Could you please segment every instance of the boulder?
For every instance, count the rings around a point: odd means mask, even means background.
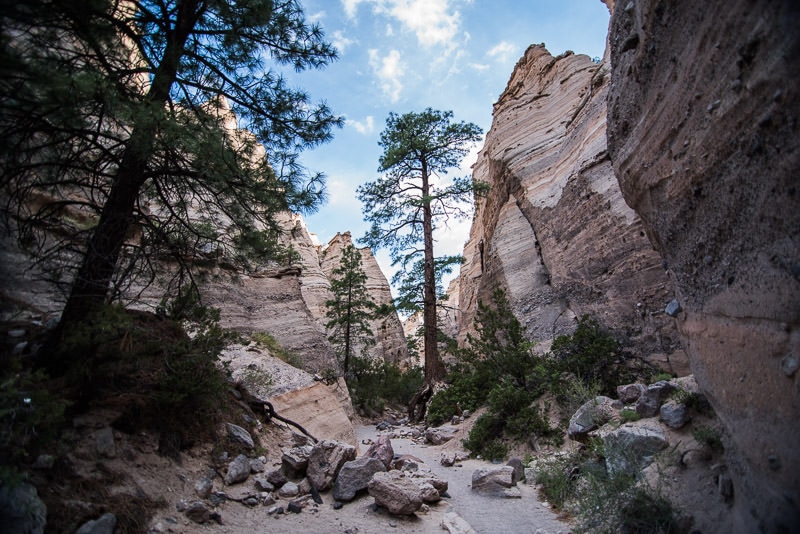
[[[437,502],[441,499],[441,495],[433,485],[427,482],[423,482],[418,485],[421,491],[420,495],[424,503],[433,503]]]
[[[506,489],[514,486],[514,468],[511,466],[494,466],[476,469],[472,475],[472,490],[485,495],[494,496],[503,496]]]
[[[221,522],[221,518],[219,514],[209,507],[204,503],[200,501],[196,501],[187,506],[184,513],[187,518],[196,523],[202,524],[212,520],[219,522]]]
[[[47,522],[47,508],[40,498],[34,486],[24,482],[13,486],[6,484],[0,487],[0,515],[3,519],[3,526],[6,532],[28,532],[38,534],[42,533]]]
[[[440,445],[452,439],[454,435],[455,429],[451,428],[428,428],[425,433],[425,442],[434,445]]]
[[[642,393],[638,399],[636,405],[636,410],[639,415],[644,418],[656,416],[659,412],[661,404],[666,395],[675,389],[676,386],[666,381],[660,381],[650,385]]]
[[[614,402],[611,398],[604,396],[599,396],[582,405],[570,419],[568,430],[568,435],[571,439],[580,440],[584,439],[589,432],[598,428],[608,422],[613,417],[614,411],[613,407]]]
[[[338,501],[342,501],[347,502],[352,500],[358,492],[366,489],[369,482],[375,473],[386,471],[386,467],[380,459],[373,457],[367,457],[365,456],[345,463],[340,470],[336,479],[333,489],[333,497]]]
[[[510,466],[514,469],[512,483],[515,484],[524,478],[524,466],[522,460],[518,458],[511,458],[506,465]]]
[[[364,455],[366,457],[379,459],[384,465],[385,469],[389,469],[391,463],[394,457],[394,451],[390,439],[387,435],[380,435],[376,441],[372,443]]]
[[[250,465],[251,473],[255,474],[264,472],[265,468],[265,460],[264,456],[259,458],[254,458],[250,460]]]
[[[441,522],[441,528],[449,534],[477,534],[475,530],[460,516],[454,512],[446,512]]]
[[[116,450],[115,441],[112,428],[110,427],[105,427],[98,430],[95,434],[95,441],[96,449],[99,455],[108,458],[116,458]]]
[[[654,455],[668,446],[665,433],[660,426],[645,422],[640,421],[625,424],[603,436],[603,448],[606,459],[606,467],[610,473],[626,473],[635,475],[645,467],[651,463]]]
[[[454,451],[442,451],[440,455],[440,464],[447,467],[453,466],[456,463],[464,460],[469,458],[469,453],[459,450]]]
[[[422,496],[422,491],[417,483],[400,471],[377,472],[368,484],[368,492],[375,500],[376,504],[385,508],[392,514],[403,515],[409,515],[419,510],[423,503]]]
[[[315,445],[310,453],[308,462],[307,475],[312,486],[319,491],[323,491],[330,488],[344,463],[355,459],[356,455],[355,447],[346,443],[332,440],[322,440]]]
[[[308,460],[313,447],[306,445],[294,447],[284,452],[281,459],[282,465],[282,470],[288,478],[296,478],[305,474],[308,466]]]
[[[285,474],[279,469],[268,472],[266,476],[266,481],[277,489],[287,482],[287,478]]]
[[[440,497],[444,497],[450,484],[445,480],[430,474],[423,474],[418,472],[406,475],[409,476],[420,486],[428,485],[432,486],[436,490]]]
[[[668,401],[660,407],[660,420],[669,427],[675,429],[682,428],[690,419],[688,407],[684,404],[673,401]]]
[[[282,498],[291,498],[296,497],[300,494],[300,490],[299,485],[291,481],[287,481],[278,491],[278,496]]]
[[[617,386],[616,390],[619,400],[625,404],[630,404],[637,401],[641,395],[647,388],[644,384],[638,383],[634,383],[618,386]]]
[[[115,515],[111,513],[105,513],[96,519],[88,521],[76,530],[75,534],[113,534],[117,523],[117,519]]]
[[[229,438],[235,442],[245,446],[247,449],[253,449],[255,445],[251,434],[245,429],[237,425],[230,423],[226,423],[226,427]]]
[[[407,454],[403,454],[393,459],[390,465],[390,469],[394,470],[411,471],[416,471],[419,469],[419,465],[425,463],[420,458]]]
[[[250,461],[245,455],[240,454],[229,464],[225,478],[225,484],[229,485],[245,481],[250,476]]]
[[[213,478],[207,474],[200,478],[195,482],[194,487],[195,492],[199,498],[204,499],[208,498],[212,492],[213,486]]]

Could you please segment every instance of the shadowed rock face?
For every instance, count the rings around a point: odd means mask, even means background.
[[[478,299],[489,304],[494,287],[505,288],[514,312],[534,339],[543,341],[574,330],[576,316],[591,315],[608,327],[628,336],[636,355],[680,353],[673,321],[663,313],[664,306],[672,297],[660,258],[647,238],[639,218],[626,204],[619,189],[606,149],[606,98],[609,77],[607,59],[596,65],[588,56],[568,54],[554,58],[542,45],[531,46],[517,64],[505,90],[494,107],[493,123],[473,171],[473,178],[491,183],[491,194],[478,205],[464,254],[467,260],[461,271],[459,331],[462,340],[473,324]]]
[[[618,4],[613,14],[609,38],[612,71],[608,102],[608,147],[623,194],[642,219],[648,235],[665,260],[683,311],[676,318],[697,380],[729,430],[737,519],[741,531],[791,532],[800,522],[800,374],[796,370],[800,352],[800,83],[800,5],[791,1],[761,1],[661,2],[639,0]]]

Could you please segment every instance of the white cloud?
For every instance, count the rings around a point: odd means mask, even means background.
[[[516,49],[514,45],[506,41],[502,41],[490,49],[486,54],[490,57],[496,58],[497,61],[504,62],[508,62],[510,54],[515,52]]]
[[[392,37],[394,34],[394,32],[393,28],[391,24],[387,24],[386,26],[385,35],[387,37]]]
[[[346,124],[353,127],[358,132],[365,135],[370,134],[374,131],[374,117],[370,115],[371,116],[367,116],[363,122],[350,119],[346,120]]]
[[[486,70],[490,68],[490,66],[486,64],[472,63],[468,65],[474,70],[481,72]]]
[[[380,58],[378,50],[374,49],[369,49],[369,62],[379,80],[383,93],[390,98],[393,103],[398,101],[403,87],[401,80],[404,74],[404,66],[400,57],[400,53],[396,50],[391,50],[388,55]]]
[[[323,20],[327,15],[325,11],[324,10],[311,14],[307,15],[307,18],[308,22],[313,23],[317,23]]]
[[[347,38],[341,30],[333,31],[332,38],[332,43],[339,53],[343,55],[344,51],[357,41]]]
[[[460,14],[450,6],[449,0],[390,0],[388,8],[389,13],[400,21],[405,27],[414,32],[420,44],[427,47],[438,45],[450,45],[459,30],[460,20]]]
[[[358,8],[358,5],[368,0],[342,0],[342,4],[344,8],[346,14],[349,19],[355,18],[356,12]]]

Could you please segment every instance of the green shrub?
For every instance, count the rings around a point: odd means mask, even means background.
[[[462,414],[464,410],[474,411],[486,401],[488,395],[490,381],[488,374],[479,369],[462,364],[452,367],[449,372],[448,378],[451,382],[448,387],[437,392],[432,398],[428,408],[426,418],[429,425],[436,426],[451,420],[453,416]]]
[[[722,451],[724,448],[721,437],[721,432],[717,429],[706,426],[702,426],[692,429],[692,435],[697,442],[708,446],[715,450]]]
[[[302,360],[297,354],[286,349],[279,343],[277,339],[267,332],[256,332],[250,335],[251,340],[269,351],[270,355],[278,358],[288,364],[299,369],[303,368]]]
[[[554,340],[551,349],[551,353],[560,371],[573,374],[586,385],[595,383],[599,385],[602,394],[613,395],[617,386],[628,379],[620,365],[622,357],[620,344],[592,318],[585,316],[580,319],[576,329],[572,334],[559,336]]]
[[[637,421],[641,419],[641,415],[635,410],[629,408],[625,408],[620,411],[620,416],[622,423],[625,423]]]
[[[483,456],[488,458],[487,451],[487,447],[497,447],[492,442],[496,441],[501,434],[506,422],[501,418],[492,413],[488,412],[479,416],[469,434],[467,439],[463,440],[464,446],[474,454]]]
[[[545,411],[535,406],[528,406],[523,408],[518,412],[508,417],[506,424],[506,430],[512,435],[525,440],[531,436],[546,437],[553,436],[560,433],[562,429],[551,427]]]
[[[670,381],[675,377],[670,373],[661,371],[652,375],[650,379],[650,383],[655,383],[661,381]]]
[[[46,375],[40,371],[35,372],[23,371],[15,364],[0,380],[0,465],[13,465],[27,460],[38,451],[38,448],[49,444],[56,436],[63,421],[65,409],[70,405],[68,401],[61,398],[49,384]]]
[[[540,486],[540,490],[545,498],[556,510],[563,511],[566,503],[576,496],[578,478],[577,474],[579,462],[577,454],[555,457],[539,462],[534,469],[535,475],[535,482]]]
[[[655,489],[637,481],[633,476],[621,474],[613,476],[599,470],[584,472],[583,483],[578,486],[579,490],[576,499],[575,510],[578,526],[578,532],[606,534],[670,533],[677,532],[679,515],[668,499]]]
[[[394,364],[380,360],[375,360],[365,357],[353,357],[348,374],[345,378],[354,406],[362,411],[378,413],[382,412],[387,402],[397,405],[406,405],[417,390],[421,387],[424,380],[422,368],[414,368],[404,371]]]

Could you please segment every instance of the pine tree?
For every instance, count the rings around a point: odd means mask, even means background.
[[[369,326],[369,322],[376,307],[366,288],[367,274],[363,271],[361,254],[351,243],[343,249],[339,267],[333,270],[331,281],[331,291],[334,297],[326,301],[326,317],[330,320],[325,324],[330,333],[329,338],[337,349],[341,358],[343,372],[345,377],[349,377],[350,363],[357,347],[363,348],[374,344],[373,334]]]
[[[433,233],[438,224],[445,224],[449,219],[468,216],[475,195],[485,192],[486,184],[473,182],[470,177],[456,178],[449,183],[444,182],[443,176],[458,166],[469,150],[481,137],[482,131],[476,124],[452,121],[453,113],[427,109],[423,113],[389,114],[378,144],[385,149],[379,163],[380,178],[359,187],[358,192],[366,219],[372,225],[362,241],[372,248],[388,247],[394,265],[401,267],[393,282],[400,282],[401,293],[397,307],[408,311],[423,310],[425,377],[426,387],[411,403],[418,404],[430,397],[431,385],[444,379],[445,371],[437,346],[437,283],[444,269],[461,262],[460,256],[435,257]],[[412,415],[412,419],[422,418],[423,411]]]
[[[26,2],[2,1],[0,44],[0,163],[3,214],[17,229],[21,243],[44,257],[63,251],[57,262],[66,265],[70,290],[58,329],[41,355],[50,371],[63,372],[56,349],[60,335],[113,297],[136,270],[151,267],[153,258],[167,254],[178,260],[214,244],[228,251],[246,246],[263,255],[274,251],[276,226],[273,217],[280,209],[311,210],[324,195],[322,176],[308,174],[297,162],[299,151],[329,140],[333,128],[342,124],[324,103],[312,104],[306,92],[288,87],[279,71],[285,67],[301,70],[322,67],[335,59],[335,51],[324,39],[319,26],[307,24],[301,7],[295,0],[144,0],[132,3],[109,0],[33,0]],[[63,223],[77,213],[84,223],[70,226]],[[68,234],[54,245],[51,240],[66,229]],[[237,119],[250,133],[236,129]]]

